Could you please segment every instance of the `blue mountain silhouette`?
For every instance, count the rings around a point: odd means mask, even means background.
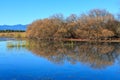
[[[27,29],[27,25],[23,25],[19,24],[17,25],[0,25],[0,30],[26,30]]]

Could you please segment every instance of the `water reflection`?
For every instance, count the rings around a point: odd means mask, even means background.
[[[27,49],[36,55],[39,56],[43,57],[56,64],[64,64],[66,61],[72,64],[75,64],[79,62],[90,66],[90,67],[99,69],[102,68],[106,68],[106,67],[114,64],[116,60],[120,62],[120,47],[119,45],[120,43],[89,43],[67,42],[50,42],[40,41],[28,40],[30,41],[25,41],[21,43],[19,42],[18,41],[19,45],[17,44],[18,46],[16,46],[15,47],[16,43],[11,43],[11,45],[13,44],[15,45],[11,47],[9,42],[8,47],[10,49],[18,47],[17,48],[17,49],[23,47]]]

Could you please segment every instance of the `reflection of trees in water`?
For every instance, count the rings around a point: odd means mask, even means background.
[[[103,68],[107,66],[111,65],[115,62],[116,58],[119,62],[120,64],[120,55],[119,57],[120,52],[120,48],[119,43],[82,43],[78,42],[80,43],[75,42],[77,43],[69,42],[71,43],[66,42],[62,43],[64,42],[51,42],[35,41],[31,40],[33,41],[27,41],[26,44],[27,45],[26,48],[31,51],[35,54],[39,56],[41,56],[47,58],[48,60],[53,62],[54,63],[59,64],[63,64],[67,61],[72,64],[76,64],[77,62],[81,62],[90,66],[94,68]]]
[[[81,62],[85,64],[89,65],[94,68],[103,68],[105,67],[113,64],[118,56],[119,56],[120,50],[119,44],[101,43],[97,44],[91,43],[78,43],[70,45],[72,44],[70,43],[66,43],[58,42],[60,43],[45,42],[29,41],[29,45],[31,45],[31,47],[27,47],[27,49],[28,49],[37,55],[44,57],[53,62],[58,64],[62,64],[66,61],[70,62],[72,64],[76,64],[77,62]]]

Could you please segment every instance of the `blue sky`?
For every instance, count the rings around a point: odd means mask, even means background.
[[[84,13],[92,9],[98,8],[101,9],[105,9],[114,14],[118,14],[116,13],[120,12],[120,0],[0,0],[0,25],[4,25],[4,24],[8,25],[23,24],[28,24],[34,21],[35,20],[44,18],[49,17],[49,16],[57,13],[61,13],[65,16],[67,16],[73,13],[77,14],[78,15],[82,13]]]

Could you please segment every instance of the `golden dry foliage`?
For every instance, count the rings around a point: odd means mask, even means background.
[[[105,37],[110,37],[115,35],[113,32],[107,29],[104,29],[100,32],[102,32],[102,35],[100,36]]]
[[[60,25],[59,21],[55,19],[43,19],[45,20],[41,20],[31,23],[33,24],[30,24],[26,32],[27,33],[27,37],[31,38],[42,39],[52,38],[53,36],[57,31]]]
[[[8,33],[4,32],[1,32],[0,35],[0,37],[4,37],[15,38],[26,38],[26,33],[24,32],[6,32]]]
[[[28,38],[45,39],[54,39],[69,38],[73,38],[84,39],[82,38],[89,39],[97,39],[110,38],[116,36],[120,37],[119,36],[120,32],[120,22],[116,20],[112,14],[105,10],[95,9],[91,10],[86,14],[82,14],[81,16],[74,15],[76,14],[71,14],[70,16],[65,19],[64,18],[62,14],[58,14],[54,15],[49,18],[44,19],[40,20],[38,20],[29,25],[27,31],[26,30],[27,36]]]

